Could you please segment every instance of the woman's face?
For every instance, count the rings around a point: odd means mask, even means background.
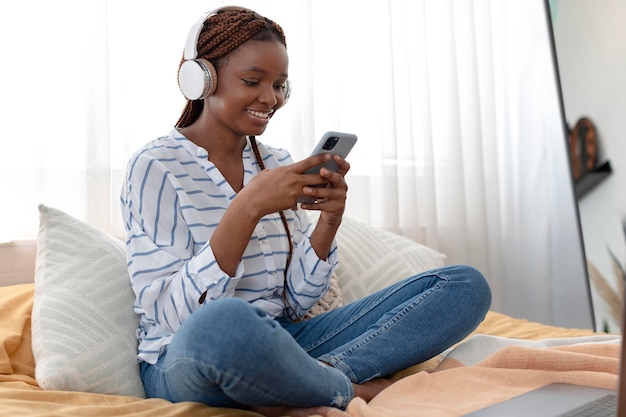
[[[288,76],[288,57],[286,49],[283,44],[277,41],[262,41],[250,40],[243,44],[226,57],[222,65],[217,68],[217,87],[215,93],[205,100],[205,110],[210,112],[209,116],[213,122],[237,136],[248,135],[259,135],[264,132],[271,117],[284,104],[284,85]]]

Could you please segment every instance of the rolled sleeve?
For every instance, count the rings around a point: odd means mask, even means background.
[[[336,242],[333,242],[329,256],[326,260],[319,259],[308,238],[300,243],[294,250],[294,257],[297,261],[297,265],[292,265],[288,274],[288,298],[293,309],[297,317],[293,318],[299,318],[305,315],[329,289],[332,274],[336,268],[338,262]]]

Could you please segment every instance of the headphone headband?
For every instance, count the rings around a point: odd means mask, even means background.
[[[188,34],[187,40],[185,44],[184,53],[184,59],[189,60],[196,59],[198,54],[197,49],[197,43],[205,21],[215,15],[219,13],[224,11],[241,9],[246,10],[250,10],[245,8],[236,6],[224,6],[207,12],[192,26]]]
[[[216,11],[211,11],[204,14],[191,28],[188,34],[187,40],[185,44],[184,51],[184,60],[191,60],[197,58],[198,53],[197,50],[197,44],[200,33],[203,27],[204,22],[213,15],[216,14]]]

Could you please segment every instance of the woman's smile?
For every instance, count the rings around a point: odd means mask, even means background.
[[[261,111],[257,110],[247,109],[247,113],[256,119],[262,119],[268,121],[271,117],[274,111],[275,110],[271,109],[266,111]]]

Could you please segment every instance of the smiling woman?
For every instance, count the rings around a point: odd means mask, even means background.
[[[284,33],[278,23],[251,10],[231,5],[206,13],[190,31],[178,77],[187,101],[176,128],[139,148],[130,158],[121,193],[128,271],[135,298],[132,308],[140,316],[137,355],[146,396],[175,402],[194,401],[214,406],[251,409],[269,416],[292,414],[283,407],[293,407],[297,416],[307,407],[332,407],[344,409],[355,396],[368,401],[391,383],[385,379],[410,365],[420,363],[463,339],[481,323],[491,304],[491,291],[482,274],[469,265],[452,265],[421,272],[414,270],[378,292],[306,319],[311,308],[328,292],[338,261],[337,234],[345,212],[350,164],[338,155],[317,154],[295,161],[288,151],[257,140],[287,98],[288,60]],[[311,171],[333,157],[337,170],[324,167]],[[384,282],[393,277],[386,271],[378,272]],[[309,212],[320,213],[315,224],[309,218]],[[313,199],[297,204],[302,197]],[[398,349],[386,349],[392,342]]]

